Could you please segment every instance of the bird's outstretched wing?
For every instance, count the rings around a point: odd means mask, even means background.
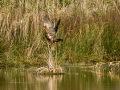
[[[60,18],[55,27],[55,31],[57,34],[58,27],[60,23]]]
[[[47,34],[54,34],[55,32],[55,30],[53,26],[51,21],[50,20],[48,16],[45,16],[44,19],[43,23],[44,25],[45,30]]]

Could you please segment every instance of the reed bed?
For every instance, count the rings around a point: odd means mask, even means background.
[[[102,63],[104,62],[96,63],[97,64],[88,68],[92,68],[96,73],[100,75],[102,73],[106,73],[106,72],[110,74],[111,74],[115,73],[113,74],[120,73],[120,61],[111,61],[113,62]]]
[[[120,0],[51,0],[1,0],[0,3],[0,63],[13,63],[17,65],[28,63],[31,64],[38,63],[42,63],[46,58],[46,54],[48,51],[48,44],[50,44],[45,37],[45,32],[43,26],[43,19],[44,15],[48,14],[50,18],[54,25],[60,17],[61,21],[57,36],[57,38],[62,38],[64,42],[56,43],[56,49],[53,55],[54,55],[56,61],[61,63],[66,62],[72,63],[76,62],[78,63],[82,61],[86,62],[86,63],[90,62],[107,61],[119,61],[120,59],[120,22],[119,24],[120,18],[120,8],[119,10],[120,4]]]

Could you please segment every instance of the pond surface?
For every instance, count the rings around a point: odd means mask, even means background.
[[[12,68],[8,69],[0,69],[0,90],[120,90],[120,74],[118,73],[116,74],[111,72],[103,73],[99,73],[99,74],[93,71],[87,70],[82,70],[78,67],[63,67],[66,68],[67,73],[64,75],[55,75],[51,76],[37,75],[33,73],[35,72],[29,72],[27,71],[31,69],[27,69]]]

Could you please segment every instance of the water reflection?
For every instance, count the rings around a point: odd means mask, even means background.
[[[46,89],[47,90],[57,90],[57,82],[61,82],[62,80],[62,75],[55,75],[49,76],[39,75],[41,76],[37,76],[36,79],[37,81],[42,83],[46,83],[46,86],[44,90]],[[42,86],[42,88],[43,88],[43,87]]]
[[[105,73],[101,73],[99,74],[95,72],[91,71],[80,70],[80,68],[78,67],[73,67],[75,68],[66,67],[67,71],[65,75],[55,75],[51,76],[37,75],[32,72],[28,72],[27,70],[29,69],[20,69],[16,68],[6,69],[1,69],[0,72],[0,90],[97,90],[119,90],[120,86],[120,75],[118,72],[117,74],[112,72]]]
[[[30,72],[29,73],[23,70],[19,69],[2,69],[4,70],[0,70],[0,90],[57,90],[57,83],[62,81],[62,75],[53,75],[51,76],[37,75]]]

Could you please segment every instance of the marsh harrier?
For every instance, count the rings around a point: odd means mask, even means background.
[[[63,41],[61,40],[63,39],[56,39],[56,35],[58,28],[58,27],[60,23],[60,18],[55,27],[53,26],[51,21],[50,20],[48,16],[45,16],[43,21],[44,27],[45,30],[47,35],[46,36],[47,39],[51,41],[52,46],[55,46],[55,42]]]

